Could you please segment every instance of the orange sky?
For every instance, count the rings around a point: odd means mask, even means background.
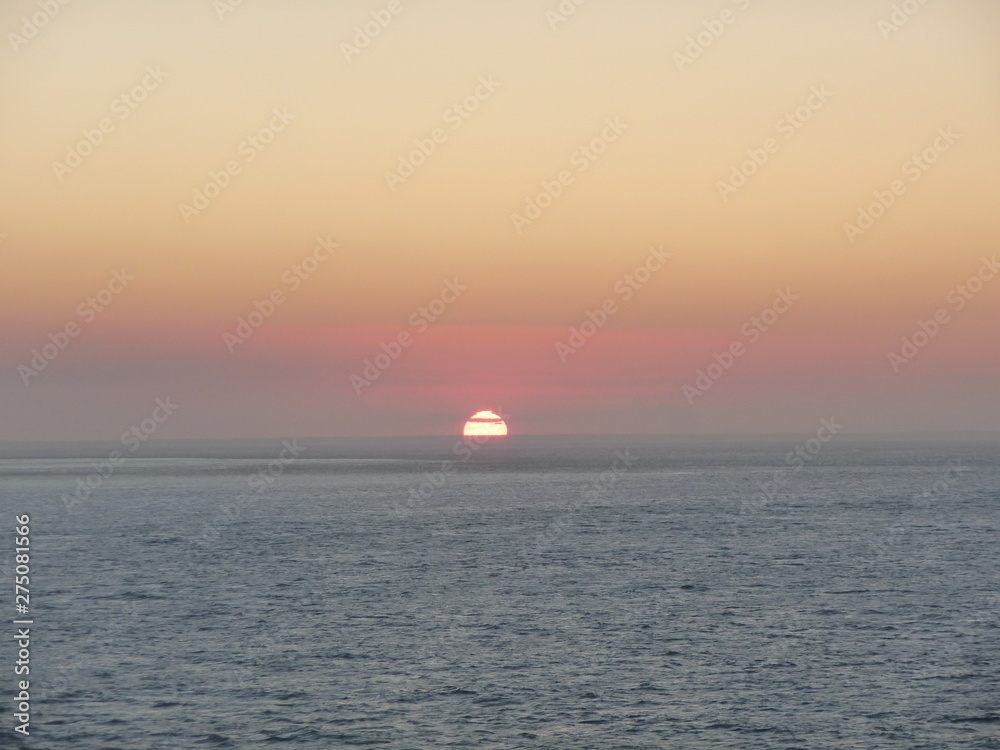
[[[0,48],[0,253],[6,261],[0,315],[0,440],[114,439],[167,393],[183,406],[158,435],[175,438],[455,432],[474,410],[502,407],[514,432],[808,432],[831,414],[853,431],[998,430],[1000,277],[985,279],[998,248],[997,178],[1000,173],[1000,7],[990,0],[931,3],[893,20],[893,2],[587,2],[563,19],[557,1],[245,2],[223,14],[210,0],[152,4],[99,1],[61,5],[51,18],[34,2],[15,1],[0,9],[6,47]],[[895,372],[889,357],[942,308],[949,320]],[[608,300],[615,310],[577,352],[561,356],[557,346]],[[401,334],[413,339],[361,393],[352,378]],[[735,343],[746,351],[699,397],[683,390]],[[235,347],[224,337],[274,293],[282,299],[254,334]],[[757,336],[745,333],[783,289],[799,299]],[[37,375],[22,369],[69,325],[75,333]],[[958,305],[955,290],[979,272],[982,287]],[[642,272],[654,247],[671,257]],[[883,213],[859,233],[859,211]],[[117,272],[134,279],[100,295]]]

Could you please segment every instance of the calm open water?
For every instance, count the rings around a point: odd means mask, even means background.
[[[267,460],[133,458],[69,513],[61,497],[89,472],[92,460],[0,460],[4,581],[12,581],[13,514],[32,515],[32,725],[28,741],[13,733],[13,600],[4,602],[2,746],[84,750],[230,747],[349,748],[1000,748],[1000,540],[1000,467],[996,444],[888,445],[832,444],[811,464],[782,478],[769,496],[760,493],[793,445],[665,447],[636,441],[600,455],[561,453],[460,462],[440,487],[431,489],[440,461],[298,459],[270,481],[260,480]]]

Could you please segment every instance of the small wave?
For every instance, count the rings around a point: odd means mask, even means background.
[[[457,688],[450,688],[443,691],[442,690],[442,694],[447,695],[478,695],[475,691],[455,687]]]
[[[144,591],[126,591],[120,593],[102,597],[96,597],[94,598],[116,601],[154,600],[165,600],[170,597]]]
[[[198,740],[197,739],[198,744],[209,744],[217,746],[231,746],[233,743],[229,737],[213,733],[211,733]]]
[[[308,696],[308,693],[299,691],[300,692],[292,692],[277,696],[277,700],[282,701],[288,701],[303,698]]]

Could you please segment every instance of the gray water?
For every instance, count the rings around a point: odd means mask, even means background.
[[[0,650],[5,702],[0,746],[84,750],[229,747],[344,748],[1000,748],[1000,628],[997,624],[1000,466],[996,443],[923,445],[831,444],[803,470],[791,472],[770,497],[759,494],[793,445],[672,446],[635,440],[597,451],[533,451],[461,461],[439,489],[413,496],[440,461],[300,458],[259,487],[267,459],[133,458],[69,513],[63,499],[94,462],[83,459],[10,459],[0,462],[4,581],[12,580],[13,514],[32,515],[32,726],[28,741],[13,733],[12,624]],[[612,447],[639,457],[631,467],[614,462]]]

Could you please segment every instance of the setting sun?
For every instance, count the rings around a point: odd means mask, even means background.
[[[480,411],[473,415],[465,424],[463,432],[464,436],[502,437],[507,435],[507,426],[503,419],[497,414],[492,411],[487,410]]]

